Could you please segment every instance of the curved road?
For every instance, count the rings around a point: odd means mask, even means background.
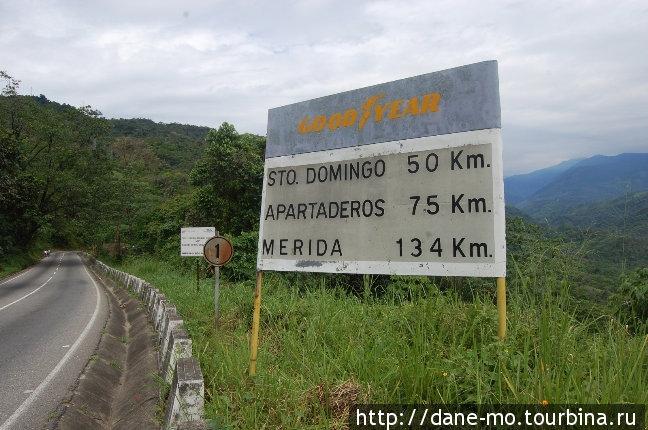
[[[69,252],[58,252],[51,255],[29,269],[0,282],[0,430],[19,429],[40,429],[47,425],[48,420],[56,415],[55,411],[62,401],[69,398],[78,378],[98,344],[108,313],[108,304],[103,290],[91,277],[77,254]]]

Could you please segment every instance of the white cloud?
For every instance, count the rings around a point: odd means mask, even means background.
[[[5,54],[0,68],[21,81],[23,93],[45,94],[50,99],[75,105],[91,104],[109,117],[147,117],[157,121],[186,123],[218,127],[224,120],[233,123],[239,131],[265,134],[268,109],[329,94],[490,59],[499,61],[506,171],[511,174],[531,170],[571,157],[648,150],[648,56],[644,55],[648,34],[648,5],[643,1],[480,1],[474,0],[350,1],[161,1],[0,0],[0,51]]]

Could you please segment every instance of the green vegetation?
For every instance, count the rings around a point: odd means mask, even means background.
[[[0,261],[4,261],[4,256],[16,253],[26,254],[37,247],[46,247],[53,242],[65,246],[73,246],[79,243],[84,233],[84,225],[98,210],[99,203],[105,189],[106,143],[102,137],[106,131],[106,124],[98,112],[87,106],[78,109],[67,106],[41,106],[32,99],[17,95],[18,81],[0,71],[0,78],[5,84],[0,101],[0,168]]]
[[[204,149],[205,139],[210,129],[206,127],[193,126],[174,123],[170,124],[156,123],[150,120],[138,118],[139,119],[111,119],[112,131],[111,136],[116,139],[124,139],[132,141],[144,148],[148,149],[168,168],[187,173],[192,169],[194,164],[200,157]]]
[[[191,273],[181,274],[176,268],[149,258],[129,258],[121,268],[155,284],[175,303],[184,318],[205,377],[207,417],[217,424],[216,428],[343,428],[347,409],[355,403],[543,403],[648,403],[648,336],[627,330],[625,324],[612,316],[581,316],[575,312],[566,283],[557,279],[540,285],[524,283],[525,274],[511,279],[515,292],[509,293],[508,334],[504,341],[496,340],[496,308],[483,280],[483,294],[474,294],[468,301],[454,288],[441,292],[438,284],[425,277],[399,277],[382,290],[372,287],[372,293],[366,300],[324,275],[303,276],[297,284],[288,276],[269,272],[264,283],[257,377],[247,377],[253,294],[252,281],[220,283],[220,329],[213,324],[213,291],[211,279],[203,280],[198,294]]]
[[[643,271],[627,280],[609,311],[574,297],[569,288],[582,272],[584,252],[559,238],[550,238],[541,227],[517,217],[507,220],[508,260],[508,332],[504,341],[497,340],[493,279],[321,275],[267,273],[263,285],[259,359],[256,377],[248,377],[250,331],[252,325],[253,279],[220,281],[220,327],[214,327],[212,278],[202,279],[200,292],[196,292],[192,270],[148,257],[128,257],[119,268],[156,284],[176,305],[194,342],[194,354],[199,358],[206,382],[206,413],[217,428],[344,428],[349,407],[356,403],[456,403],[509,404],[647,403],[648,399],[648,338],[644,327],[637,326],[647,303],[641,301],[646,284]]]
[[[124,254],[145,252],[171,255],[169,241],[178,238],[180,227],[203,221],[199,215],[202,211],[222,202],[216,195],[209,195],[210,186],[196,173],[197,188],[190,183],[189,174],[200,159],[207,160],[208,148],[218,136],[217,131],[208,136],[209,128],[172,124],[156,124],[149,120],[108,120],[89,106],[78,108],[48,100],[45,96],[34,97],[18,95],[20,81],[0,71],[3,86],[0,102],[0,276],[20,270],[42,257],[42,250],[49,248],[86,248],[99,255],[115,255],[119,258]],[[235,148],[230,152],[236,159],[240,154],[237,145],[240,140],[256,146],[253,161],[262,165],[264,139],[247,135],[239,136],[231,125],[224,124],[229,142]],[[250,176],[241,174],[246,165],[237,166],[238,160],[229,159],[230,174],[249,181]],[[206,169],[223,168],[222,159],[214,164],[202,162]],[[223,180],[223,186],[231,186],[237,178]],[[249,214],[241,225],[250,225],[252,218]],[[252,207],[255,202],[239,187]],[[231,208],[220,216],[231,216]],[[203,220],[214,225],[218,219]]]
[[[622,277],[621,285],[618,292],[615,296],[616,300],[617,308],[620,320],[628,322],[627,326],[639,333],[648,332],[648,268],[642,268]]]
[[[609,295],[615,292],[610,286],[616,286],[621,275],[642,267],[648,267],[648,198],[648,192],[628,193],[615,198],[584,205],[553,215],[549,220],[555,233],[574,243],[580,243],[589,250],[585,260],[583,284],[600,290]]]
[[[543,186],[532,194],[516,204],[518,208],[530,214],[537,219],[543,219],[565,210],[579,205],[617,197],[625,193],[629,190],[639,192],[648,190],[648,176],[645,169],[648,164],[648,153],[627,153],[614,156],[603,156],[599,155],[579,161],[571,166],[567,163],[562,164],[569,167],[554,177],[555,169],[544,169],[546,178],[550,178]],[[508,177],[507,183],[515,188],[514,183],[534,175],[520,175],[515,181]]]

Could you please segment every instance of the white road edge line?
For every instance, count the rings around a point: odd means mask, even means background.
[[[3,285],[21,277],[25,275],[30,272],[32,268],[30,268],[22,273],[8,279],[0,283],[0,285]]]
[[[36,289],[24,296],[2,307],[0,307],[0,311],[16,303],[33,294],[39,290],[47,284],[53,277],[52,275],[46,282]],[[27,273],[28,271],[11,279],[1,284],[0,285],[1,285],[12,280],[20,277]],[[60,264],[65,253],[64,253],[59,260],[59,266],[61,265]],[[53,274],[54,275],[56,274],[58,270],[58,265],[57,267]]]
[[[25,275],[31,271],[33,267],[32,267],[23,272],[2,282],[0,282],[0,286],[5,284],[21,277]],[[64,257],[66,253],[64,252],[59,259],[57,268],[61,266],[60,265],[62,261],[63,255]]]
[[[96,294],[96,303],[94,312],[92,317],[79,337],[65,355],[54,368],[34,391],[2,425],[0,425],[0,430],[6,430],[10,429],[11,425],[16,421],[44,390],[51,381],[56,376],[76,350],[79,345],[89,332],[99,312],[100,304],[100,293],[99,288],[94,279],[89,273],[84,264],[84,269],[94,285]]]
[[[12,305],[21,301],[26,298],[35,293],[45,286],[53,277],[52,275],[47,281],[37,288],[24,296],[2,307],[0,307],[0,311]]]

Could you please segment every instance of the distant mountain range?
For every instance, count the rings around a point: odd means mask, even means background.
[[[563,211],[552,214],[548,220],[550,224],[567,228],[573,227],[583,229],[594,229],[605,230],[618,235],[630,235],[635,238],[648,239],[648,191],[619,196],[609,199],[585,204]]]
[[[520,216],[534,220],[545,227],[550,234],[561,238],[583,252],[582,259],[584,269],[573,286],[589,296],[604,300],[607,295],[615,291],[620,275],[639,267],[648,267],[648,163],[648,153],[628,153],[615,156],[596,156],[589,158],[570,160],[555,166],[526,174],[505,178],[506,215],[510,217]]]
[[[521,175],[512,176],[505,179],[505,193],[507,205],[514,206],[534,218],[540,220],[552,217],[558,213],[583,204],[605,200],[628,194],[648,191],[648,153],[626,153],[615,156],[605,156],[599,155],[588,158],[569,160],[558,165]]]
[[[565,161],[556,165],[538,170],[525,174],[521,174],[509,177],[505,179],[505,191],[507,204],[514,205],[518,204],[555,179],[571,167],[585,159],[583,158],[578,158]]]

